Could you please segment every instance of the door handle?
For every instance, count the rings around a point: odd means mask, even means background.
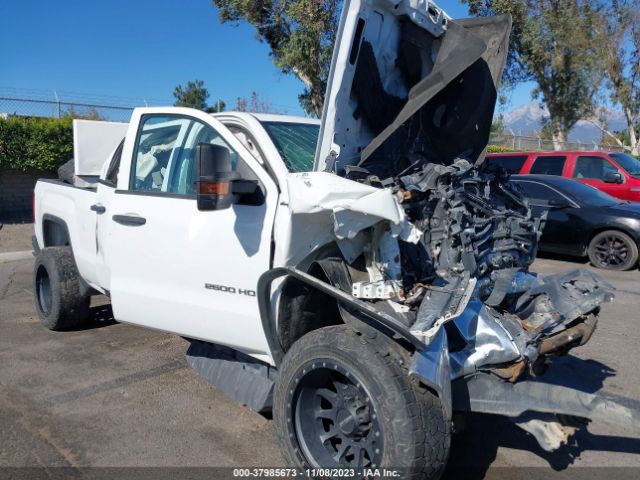
[[[123,225],[128,226],[141,226],[146,223],[146,219],[142,217],[134,215],[113,215],[112,219],[116,222]]]
[[[95,204],[90,206],[90,210],[100,214],[104,213],[106,210],[106,209],[103,205],[99,204]]]

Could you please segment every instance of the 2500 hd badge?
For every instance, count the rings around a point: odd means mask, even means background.
[[[245,295],[255,297],[256,293],[254,290],[238,288],[227,286],[205,283],[205,288],[207,289],[219,291],[229,293],[236,293],[241,295]]]

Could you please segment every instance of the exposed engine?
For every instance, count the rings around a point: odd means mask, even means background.
[[[415,335],[427,342],[443,324],[449,334],[453,376],[462,376],[486,369],[514,382],[528,365],[530,373],[544,365],[544,355],[562,353],[586,342],[595,328],[599,304],[611,300],[613,287],[592,273],[580,269],[544,278],[528,272],[528,268],[536,257],[537,243],[546,218],[533,218],[527,203],[503,173],[481,171],[462,158],[447,166],[418,160],[394,179],[381,180],[360,168],[349,171],[347,175],[367,184],[392,188],[409,221],[419,232],[419,239],[405,240],[393,238],[386,229],[373,228],[371,246],[365,253],[370,282],[356,282],[353,286],[353,296],[388,301]]]

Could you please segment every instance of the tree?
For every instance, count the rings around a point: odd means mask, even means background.
[[[640,0],[614,1],[603,2],[598,31],[600,38],[599,42],[602,64],[605,71],[610,101],[621,108],[624,114],[627,126],[627,135],[623,137],[607,130],[607,123],[595,119],[591,122],[599,127],[605,137],[612,139],[621,146],[631,151],[635,155],[639,155],[640,149]],[[623,142],[624,137],[628,138],[627,143]]]
[[[506,127],[504,120],[504,116],[501,114],[495,117],[494,116],[492,123],[490,132],[492,136],[496,136],[503,135],[504,131]]]
[[[246,99],[246,98],[241,97],[237,97],[236,101],[236,105],[234,109],[235,110],[241,112],[247,112],[248,110],[248,103]]]
[[[176,100],[173,105],[198,109],[210,113],[225,111],[224,110],[226,106],[224,101],[219,100],[212,106],[207,106],[207,100],[210,96],[210,95],[202,80],[196,80],[194,81],[188,81],[186,87],[179,85],[175,87],[173,94]]]
[[[237,97],[235,110],[242,112],[265,113],[269,113],[273,111],[271,103],[266,100],[261,99],[258,93],[253,90],[248,101],[245,97]]]
[[[213,0],[213,4],[218,8],[220,21],[236,23],[243,20],[255,26],[259,40],[268,44],[271,50],[270,54],[275,65],[285,74],[294,74],[305,84],[305,90],[299,97],[300,104],[306,112],[321,117],[333,47],[336,37],[342,2],[337,0]]]
[[[569,131],[578,120],[591,116],[594,109],[594,97],[602,82],[603,74],[598,55],[596,24],[598,17],[598,8],[592,3],[596,0],[463,0],[468,4],[472,14],[482,16],[509,12],[513,18],[513,30],[511,40],[511,49],[505,76],[513,81],[535,80],[538,86],[532,93],[534,98],[540,99],[549,111],[549,126],[552,131],[554,148],[559,149],[566,140]]]
[[[63,117],[70,117],[76,119],[92,120],[101,121],[107,120],[107,117],[101,114],[95,107],[91,107],[86,109],[82,112],[78,111],[72,103],[68,109],[63,115]]]
[[[249,107],[249,112],[260,113],[268,113],[273,110],[271,104],[266,100],[260,98],[257,92],[253,91],[250,98]]]

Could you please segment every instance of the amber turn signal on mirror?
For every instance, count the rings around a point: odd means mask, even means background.
[[[230,182],[227,181],[223,182],[206,182],[202,181],[198,183],[198,193],[206,195],[226,195],[230,194]]]

